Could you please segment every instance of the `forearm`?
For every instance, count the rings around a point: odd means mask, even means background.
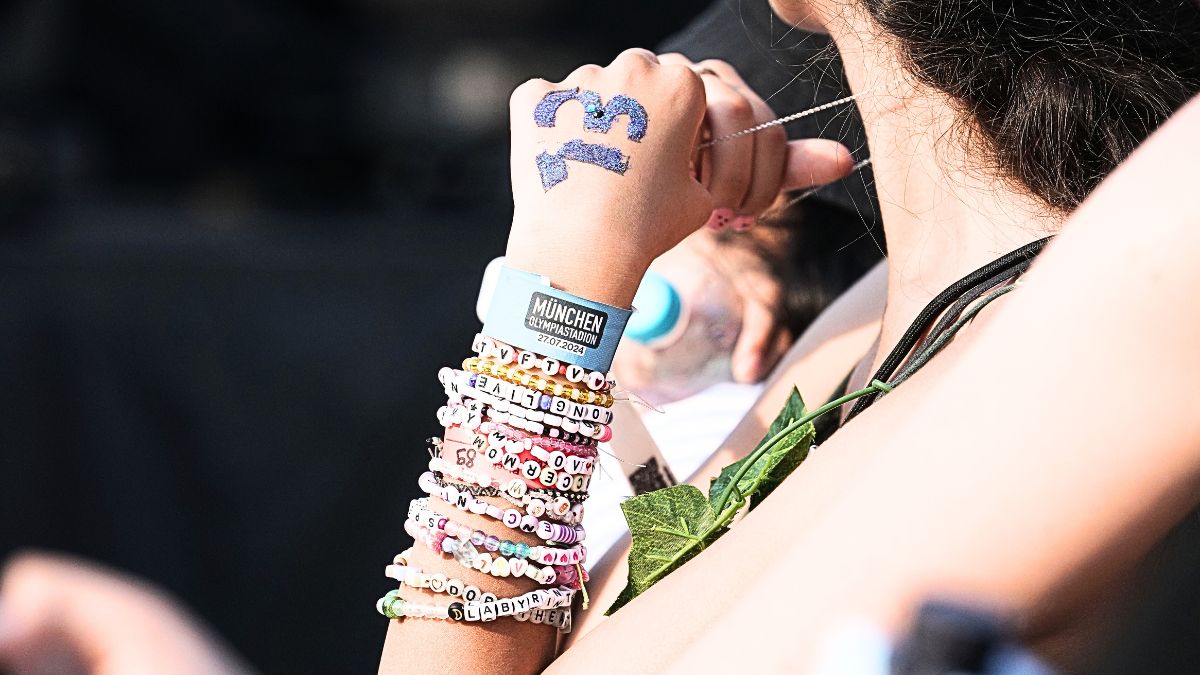
[[[389,629],[380,666],[380,672],[540,672],[553,658],[560,635],[554,626],[502,617],[492,621],[434,620],[406,616],[395,621]],[[498,599],[514,598],[555,585],[514,574],[496,575],[494,571],[465,568],[449,550],[438,550],[443,540],[453,548],[471,532],[532,548],[548,544],[537,535],[506,527],[495,518],[455,507],[437,494],[430,494],[423,517],[407,524],[419,541],[396,562],[405,568],[458,580]],[[552,278],[554,287],[581,297],[602,302],[629,302],[643,270],[635,260],[627,256],[625,264],[612,264],[610,274],[596,274],[578,266],[558,266],[559,255],[529,255],[530,242],[515,237],[509,248],[508,266]],[[448,388],[452,401],[488,405],[478,414],[488,422],[467,425],[447,419],[441,458],[466,472],[461,477],[446,473],[443,481],[457,491],[468,487],[471,474],[507,483],[522,474],[525,464],[513,471],[490,465],[494,460],[485,460],[484,450],[491,447],[492,436],[483,430],[495,424],[488,397],[467,389],[454,393]],[[413,588],[407,581],[399,588],[399,614],[412,607],[450,607],[450,603],[466,604],[466,597],[449,596],[446,589]],[[585,392],[590,387],[570,380],[562,374],[549,376],[537,370],[537,376],[555,386],[561,395],[574,386]],[[479,499],[502,511],[513,510],[515,505],[497,496],[479,495]],[[474,544],[484,556],[514,560],[507,543],[497,556],[495,547],[486,547]],[[534,433],[526,435],[526,446],[548,447],[554,442]],[[580,566],[565,570],[556,564],[558,575],[578,576]],[[524,513],[550,519],[548,496],[545,514],[529,510]],[[529,479],[530,497],[539,486],[535,479]],[[524,384],[535,388],[537,383],[526,377]],[[529,558],[529,569],[542,569]],[[518,365],[509,362],[507,367],[518,373]],[[417,520],[428,528],[420,531]],[[513,408],[522,405],[513,398]],[[515,452],[505,445],[505,454]]]

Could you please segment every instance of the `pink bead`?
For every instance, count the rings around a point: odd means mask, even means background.
[[[607,425],[602,425],[601,430],[601,435],[596,439],[600,442],[606,442],[612,439],[613,433],[611,427]]]
[[[445,532],[434,532],[431,536],[432,547],[436,550],[441,550],[442,546],[442,542],[446,539],[447,536]]]

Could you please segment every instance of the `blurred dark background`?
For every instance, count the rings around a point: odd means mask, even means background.
[[[825,42],[785,31],[761,1],[707,3],[688,1],[580,3],[531,0],[476,2],[217,0],[198,4],[168,0],[27,0],[0,3],[0,511],[0,558],[22,547],[51,548],[87,556],[152,580],[181,597],[265,672],[374,672],[385,627],[372,605],[387,585],[380,571],[406,541],[401,526],[441,397],[435,369],[461,359],[475,329],[474,300],[482,266],[502,252],[511,211],[507,150],[507,95],[516,84],[534,75],[558,80],[584,61],[606,63],[623,47],[656,45],[700,16],[672,45],[696,57],[722,56],[740,65],[781,114],[841,95],[838,77],[787,87]],[[816,232],[837,270],[812,268],[813,278],[852,278],[878,255],[863,228],[874,224],[864,175],[830,191],[829,203],[858,225]],[[850,113],[808,119],[791,132],[844,138],[859,150],[862,136]]]

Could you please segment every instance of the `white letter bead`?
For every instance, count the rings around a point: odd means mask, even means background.
[[[513,497],[519,499],[525,495],[527,491],[527,487],[525,483],[518,479],[512,479],[505,490]]]
[[[509,509],[505,511],[503,521],[504,525],[510,528],[516,528],[520,525],[522,514],[515,509]]]
[[[500,577],[507,577],[509,574],[509,564],[506,558],[498,557],[493,562],[490,572],[493,576]]]
[[[567,462],[567,458],[565,454],[557,449],[548,454],[547,463],[556,470],[562,470]]]
[[[464,589],[463,581],[456,578],[449,578],[446,584],[446,592],[453,596],[459,596],[463,593]]]
[[[573,383],[578,383],[583,381],[587,375],[587,371],[583,368],[577,365],[569,365],[566,369],[565,374],[566,378]]]
[[[564,471],[559,473],[554,485],[558,489],[564,491],[570,491],[574,477],[569,473]]]
[[[528,566],[528,562],[525,560],[517,558],[512,558],[510,561],[510,574],[514,577],[521,577]]]
[[[522,466],[522,475],[528,479],[532,480],[537,478],[541,473],[542,468],[535,460],[527,460]]]
[[[519,355],[517,361],[519,367],[525,370],[527,370],[536,363],[537,357],[534,353],[527,351],[522,351]]]
[[[585,488],[590,474],[582,473],[573,475],[570,488],[565,488],[563,489],[575,492],[582,492]]]
[[[553,376],[558,374],[559,367],[559,363],[557,360],[550,358],[546,358],[542,363],[542,370],[545,374]]]
[[[586,383],[590,390],[599,390],[604,388],[606,384],[606,379],[604,374],[598,371],[592,371],[587,375]]]

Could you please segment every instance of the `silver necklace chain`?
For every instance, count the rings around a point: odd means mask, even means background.
[[[756,133],[772,127],[782,125],[850,102],[856,99],[858,95],[851,95],[825,104],[770,121],[716,138],[699,145],[698,149],[705,149],[713,145]]]
[[[704,149],[719,143],[754,134],[769,128],[782,125],[856,100],[857,95],[851,95],[827,103],[735,132],[724,135],[699,145],[697,149]],[[826,186],[818,186],[809,189],[790,199],[785,207],[790,207],[820,191]],[[862,169],[871,164],[871,158],[866,158],[854,164],[846,177],[853,175]]]

